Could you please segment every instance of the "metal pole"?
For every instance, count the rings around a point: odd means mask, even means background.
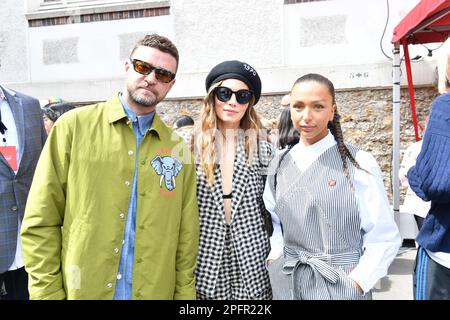
[[[414,93],[414,89],[412,76],[411,63],[409,55],[408,45],[405,39],[404,41],[403,39],[402,43],[405,59],[405,65],[407,74],[408,86],[410,98],[411,111],[414,128],[415,136],[415,140],[418,141],[420,140],[419,136],[418,127],[418,122],[416,112]]]
[[[393,51],[393,117],[392,121],[393,125],[393,143],[392,168],[391,179],[393,195],[393,204],[394,218],[400,230],[399,202],[399,180],[398,176],[400,160],[400,74],[401,70],[400,47],[399,43],[395,43]]]

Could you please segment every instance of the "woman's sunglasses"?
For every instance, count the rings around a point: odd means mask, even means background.
[[[168,83],[172,81],[175,77],[175,73],[173,73],[163,68],[155,67],[148,63],[137,59],[130,59],[136,72],[143,75],[148,75],[152,72],[154,71],[155,73],[155,78],[159,81],[164,83]]]
[[[215,94],[219,101],[226,102],[231,99],[232,94],[235,94],[236,101],[240,104],[244,104],[248,103],[251,99],[253,95],[253,93],[251,90],[243,89],[236,91],[232,91],[230,88],[226,87],[220,86],[215,89]]]

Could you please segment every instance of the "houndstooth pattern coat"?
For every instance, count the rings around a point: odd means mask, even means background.
[[[239,137],[238,141],[234,166],[232,185],[232,213],[231,232],[232,244],[236,252],[243,284],[246,289],[249,299],[262,299],[271,297],[270,281],[265,266],[265,260],[269,252],[269,243],[267,233],[264,227],[261,212],[262,195],[264,187],[262,173],[271,159],[272,153],[270,145],[264,141],[259,142],[259,156],[255,155],[251,167],[246,162],[243,137]],[[197,195],[199,206],[200,238],[196,274],[196,285],[198,294],[209,297],[213,297],[219,272],[224,244],[226,228],[225,224],[221,173],[218,165],[214,172],[215,179],[212,187],[208,185],[206,177],[197,163]]]

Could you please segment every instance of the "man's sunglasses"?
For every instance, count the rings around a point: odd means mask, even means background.
[[[136,72],[143,75],[148,75],[152,72],[154,71],[155,73],[155,78],[159,81],[164,83],[168,83],[172,81],[175,77],[175,73],[173,73],[163,68],[155,67],[148,63],[137,59],[130,59]]]
[[[243,89],[236,91],[232,91],[230,88],[226,87],[220,86],[215,89],[215,94],[219,101],[226,102],[231,99],[232,94],[235,94],[236,101],[241,104],[245,104],[249,102],[253,96],[253,92],[251,90]]]

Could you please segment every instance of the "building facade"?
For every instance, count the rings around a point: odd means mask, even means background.
[[[262,78],[264,95],[279,94],[286,92],[298,76],[312,71],[324,74],[332,79],[338,89],[385,88],[391,85],[391,63],[380,50],[380,42],[387,55],[391,56],[390,40],[393,27],[417,1],[389,0],[389,19],[385,1],[375,0],[235,0],[173,0],[169,1],[141,0],[3,0],[1,4],[2,30],[0,41],[0,57],[2,64],[0,80],[39,96],[59,95],[76,102],[104,100],[112,91],[122,89],[123,60],[127,58],[130,48],[136,39],[147,33],[155,32],[171,38],[180,50],[180,63],[178,81],[168,98],[180,99],[200,97],[204,94],[204,79],[210,68],[222,60],[239,59],[248,62],[258,70]],[[435,83],[436,59],[422,59],[413,65],[415,85],[429,86]],[[426,57],[426,50],[422,48],[422,55]]]
[[[149,33],[158,33],[168,37],[179,47],[180,61],[177,81],[167,99],[157,110],[170,125],[178,113],[189,113],[196,117],[205,91],[204,80],[209,70],[220,61],[235,59],[246,61],[258,70],[262,80],[262,97],[257,109],[264,118],[276,119],[280,112],[279,103],[281,96],[287,92],[298,77],[309,72],[321,73],[333,81],[338,91],[337,100],[344,132],[349,141],[374,153],[385,175],[386,187],[390,195],[392,140],[392,62],[387,58],[393,55],[390,41],[394,27],[419,0],[403,1],[355,0],[165,0],[1,0],[0,5],[1,30],[0,35],[0,82],[41,99],[51,96],[58,96],[66,100],[83,103],[105,100],[123,87],[124,62],[135,40]],[[413,64],[413,78],[417,89],[416,96],[419,121],[423,121],[428,112],[431,101],[437,96],[437,64],[438,50],[429,58],[427,48],[412,46],[410,51],[411,57],[420,56]],[[413,130],[407,94],[405,90],[402,94],[402,150],[414,140]],[[402,76],[402,83],[406,85],[406,76]],[[433,50],[438,45],[429,45]]]

